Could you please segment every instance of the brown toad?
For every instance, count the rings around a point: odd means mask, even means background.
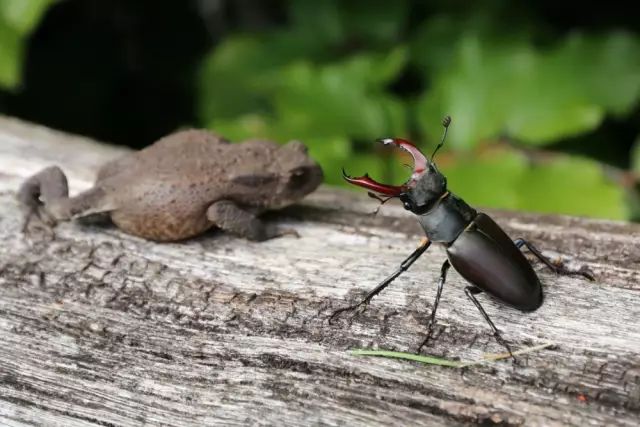
[[[131,153],[107,163],[99,171],[93,188],[69,198],[66,175],[56,166],[47,168],[26,180],[18,191],[18,199],[28,209],[25,227],[34,215],[48,225],[96,213],[108,213],[115,224],[127,233],[158,241],[170,241],[188,238],[199,234],[214,226],[227,230],[251,240],[259,241],[282,235],[287,232],[260,220],[257,215],[268,209],[277,209],[295,202],[317,188],[324,176],[318,164],[308,156],[306,147],[296,140],[281,146],[269,141],[255,140],[233,145],[223,138],[205,130],[188,130],[177,132],[163,138],[143,150]]]

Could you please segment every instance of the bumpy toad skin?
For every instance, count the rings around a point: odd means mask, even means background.
[[[101,212],[109,213],[114,223],[125,232],[155,241],[169,241],[185,239],[199,234],[214,226],[227,230],[251,240],[264,240],[287,233],[261,221],[256,215],[267,209],[277,209],[295,202],[317,188],[323,177],[321,168],[307,154],[306,146],[294,140],[282,146],[269,141],[254,140],[234,145],[215,134],[202,130],[188,130],[177,132],[161,139],[149,147],[105,164],[99,171],[94,187],[69,199],[66,176],[58,167],[49,167],[25,181],[18,192],[18,198],[27,211],[26,227],[33,216],[51,226],[57,222]]]

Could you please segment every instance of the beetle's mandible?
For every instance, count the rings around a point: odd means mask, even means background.
[[[399,198],[406,209],[415,214],[426,235],[420,246],[403,261],[397,270],[369,292],[363,300],[357,304],[337,310],[330,317],[331,323],[340,313],[365,306],[379,293],[408,268],[435,242],[445,246],[448,259],[442,265],[435,298],[425,338],[419,348],[418,352],[427,344],[433,334],[436,313],[448,270],[452,266],[471,284],[465,288],[465,293],[477,308],[491,328],[495,338],[513,356],[510,348],[475,296],[484,291],[500,301],[524,312],[537,310],[543,303],[542,287],[539,279],[520,249],[525,246],[541,261],[558,274],[581,275],[592,281],[592,275],[584,268],[574,271],[550,260],[530,243],[523,239],[512,240],[488,215],[478,212],[447,189],[447,179],[439,170],[432,159],[444,142],[451,119],[448,115],[443,121],[444,135],[429,160],[412,142],[398,138],[386,138],[378,140],[384,144],[398,147],[406,151],[412,156],[414,163],[412,175],[407,182],[399,186],[388,185],[377,182],[368,176],[352,177],[343,171],[344,179],[350,183],[370,190],[370,195],[384,202],[392,198]]]

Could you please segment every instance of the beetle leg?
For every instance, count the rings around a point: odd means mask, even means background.
[[[527,241],[521,238],[514,240],[514,244],[519,248],[525,246],[541,261],[557,274],[564,275],[577,275],[582,276],[591,281],[595,280],[592,274],[586,266],[584,266],[578,270],[572,270],[568,269],[561,263],[554,263],[549,258],[544,256],[537,248]]]
[[[474,295],[482,292],[480,289],[474,286],[467,286],[465,289],[465,293],[467,296],[474,304],[480,312],[493,331],[496,341],[501,345],[506,348],[510,356],[515,363],[516,359],[513,354],[510,347],[507,343],[502,337],[499,331],[491,320],[486,312],[480,304]]]
[[[438,282],[438,286],[435,300],[433,306],[432,313],[428,325],[428,331],[426,337],[418,348],[417,353],[420,353],[421,350],[428,342],[431,339],[435,323],[436,312],[438,307],[446,277],[448,269],[450,268],[450,263],[448,259],[443,264],[441,268],[441,274]]]
[[[424,238],[421,242],[417,249],[412,252],[401,264],[397,270],[389,276],[366,295],[364,299],[358,303],[350,306],[341,308],[333,312],[328,321],[331,325],[336,316],[343,312],[355,310],[361,307],[368,305],[372,299],[390,284],[401,274],[409,268],[429,247],[431,243],[428,239]]]

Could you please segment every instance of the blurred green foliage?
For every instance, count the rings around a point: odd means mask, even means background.
[[[425,64],[425,70],[432,70],[434,85],[422,98],[418,107],[419,121],[425,133],[438,128],[438,117],[447,109],[460,123],[451,142],[455,147],[462,148],[473,146],[483,139],[492,138],[502,133],[524,144],[545,145],[564,137],[571,136],[592,130],[601,123],[606,114],[626,115],[640,96],[640,43],[637,38],[625,33],[614,33],[590,37],[580,34],[573,34],[544,49],[536,49],[529,40],[493,40],[474,32],[466,32],[455,37],[445,66]],[[420,52],[429,52],[435,38],[423,36],[417,45]],[[427,22],[425,33],[430,33],[432,25]]]
[[[640,137],[636,140],[632,153],[632,171],[637,172],[635,173],[640,173]]]
[[[553,26],[538,13],[545,7],[536,2],[511,3],[505,0],[480,0],[475,2],[399,0],[392,2],[365,0],[278,0],[266,6],[256,4],[250,15],[262,18],[261,25],[243,25],[237,10],[249,4],[215,0],[219,8],[236,11],[211,22],[229,24],[211,39],[217,41],[199,63],[195,85],[198,123],[235,140],[264,136],[281,142],[300,138],[323,166],[328,184],[344,185],[340,170],[343,166],[355,176],[367,172],[378,180],[397,184],[409,177],[402,158],[372,141],[382,136],[398,136],[411,139],[429,153],[440,139],[442,116],[453,116],[449,139],[436,159],[452,190],[476,206],[640,220],[640,135],[629,153],[630,141],[620,141],[614,133],[600,132],[609,122],[622,123],[636,135],[640,108],[640,36],[610,24],[589,28]],[[0,89],[19,91],[27,42],[43,13],[56,0],[0,0]],[[143,56],[154,57],[151,73],[162,74],[160,49],[175,38],[151,39],[152,53],[142,50],[131,37],[131,28],[125,41],[126,64],[134,64],[134,82],[148,81],[140,72]],[[138,6],[143,12],[145,25],[150,6],[160,17],[172,11],[149,2]],[[138,9],[120,0],[115,20]],[[200,7],[200,17],[206,22],[206,0],[193,1],[183,9]],[[107,75],[109,68],[98,64],[110,81],[123,81],[119,74]],[[117,93],[123,89],[100,83],[102,92]],[[94,7],[78,8],[80,1],[63,2],[95,15]],[[123,133],[132,122],[142,122],[127,115]],[[616,156],[622,149],[624,160],[607,165]],[[80,91],[83,104],[91,101],[87,91]],[[96,77],[87,76],[83,84],[90,86]],[[140,34],[148,34],[146,25],[140,27]],[[159,18],[163,32],[167,22]],[[108,14],[111,8],[95,9]],[[137,60],[130,55],[143,51]],[[279,11],[270,15],[273,4]],[[147,117],[147,124],[158,120]]]
[[[22,73],[22,68],[26,39],[38,23],[46,10],[55,0],[0,0],[0,88],[14,89],[20,84]]]
[[[391,159],[377,147],[360,143],[389,135],[417,138],[426,151],[436,143],[441,132],[440,119],[448,113],[454,118],[446,153],[440,156],[441,168],[449,178],[451,188],[470,202],[482,206],[616,218],[629,218],[624,189],[605,174],[598,161],[559,153],[532,156],[530,151],[596,129],[607,115],[624,117],[636,106],[640,95],[640,40],[636,36],[616,30],[593,35],[574,32],[541,44],[536,42],[535,22],[516,30],[485,13],[471,13],[464,19],[446,15],[435,15],[407,34],[404,27],[409,13],[408,2],[353,2],[289,0],[290,25],[264,34],[235,34],[228,37],[205,58],[200,75],[200,115],[205,125],[237,140],[261,135],[282,141],[296,137],[306,142],[325,169],[328,183],[341,184],[340,167],[358,175],[366,171],[376,178],[400,182],[407,178],[407,170],[389,163]],[[394,83],[410,70],[416,70],[423,92],[403,94],[394,89]]]

